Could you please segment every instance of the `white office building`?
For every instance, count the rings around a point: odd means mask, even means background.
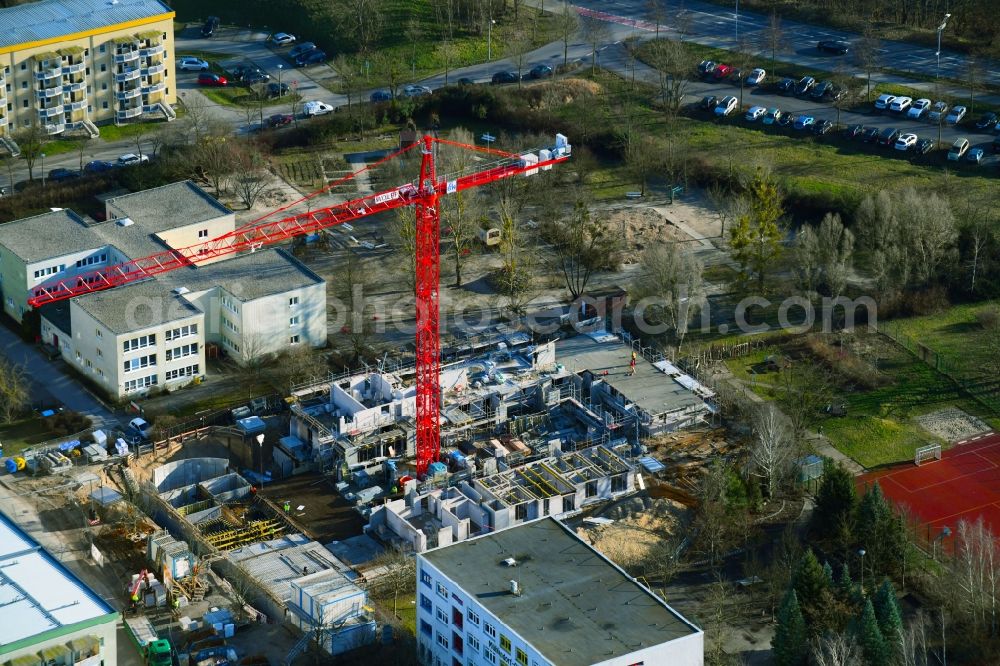
[[[548,517],[417,555],[417,627],[418,649],[422,663],[433,666],[703,666],[703,632],[552,517]]]

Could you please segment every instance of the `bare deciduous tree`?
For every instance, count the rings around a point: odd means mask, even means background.
[[[775,491],[787,477],[792,456],[794,443],[791,427],[786,417],[771,403],[760,409],[754,418],[754,442],[751,452],[754,473],[762,479],[764,496],[772,496]]]
[[[251,209],[258,199],[272,182],[271,174],[267,169],[267,161],[255,147],[245,146],[234,151],[233,171],[230,180],[232,186],[237,196],[247,209]]]
[[[12,422],[28,403],[29,397],[29,386],[26,372],[23,366],[17,365],[4,358],[0,358],[0,411],[6,424]]]
[[[579,28],[579,20],[576,12],[572,7],[568,0],[564,0],[563,4],[556,16],[555,31],[559,38],[563,44],[563,67],[565,68],[568,64],[568,48],[573,37]]]
[[[603,221],[592,219],[587,203],[581,199],[576,202],[572,216],[546,225],[545,234],[553,246],[557,268],[572,299],[576,299],[583,295],[592,276],[598,270],[611,270],[618,267],[618,257],[619,237],[609,232]]]
[[[222,135],[206,136],[199,142],[192,155],[194,164],[211,184],[216,196],[220,196],[224,190],[224,185],[229,176],[233,173],[235,153],[233,140],[229,137]]]
[[[598,52],[602,45],[610,39],[611,33],[610,29],[605,21],[593,18],[589,18],[583,22],[583,31],[587,44],[591,47],[592,51],[591,55],[592,61],[592,73],[596,72],[598,59]]]
[[[863,661],[861,649],[850,633],[844,632],[830,632],[813,642],[812,651],[812,659],[816,666],[855,666]]]
[[[359,52],[365,55],[371,54],[381,36],[385,23],[384,10],[384,3],[379,0],[346,0],[346,11],[344,15],[344,26],[348,34],[353,35]]]
[[[463,190],[441,200],[442,226],[443,236],[452,253],[455,273],[455,286],[459,288],[462,284],[462,270],[466,257],[475,242],[477,234],[484,216],[484,210],[481,199],[474,190]],[[468,150],[442,145],[441,156],[442,171],[449,173],[461,173],[472,165],[473,157]],[[451,140],[464,144],[474,144],[473,132],[459,127],[451,133]]]
[[[873,72],[878,69],[880,61],[880,53],[882,49],[881,42],[875,35],[870,23],[866,23],[861,39],[856,42],[854,46],[855,61],[865,74],[867,88],[866,99],[870,101],[871,95],[871,77]]]
[[[678,243],[654,244],[644,250],[640,260],[640,273],[633,286],[635,293],[643,307],[643,314],[651,324],[661,324],[672,331],[678,348],[682,345],[691,318],[700,310],[706,296],[701,262],[692,254],[683,251]]]
[[[379,575],[373,582],[375,589],[381,594],[391,595],[393,616],[397,615],[399,595],[411,593],[415,590],[416,582],[416,571],[415,558],[411,555],[394,548],[390,548],[373,563],[373,568],[378,569]]]
[[[761,33],[761,46],[770,53],[771,66],[772,70],[775,68],[777,54],[782,53],[788,48],[788,42],[782,24],[780,15],[776,12],[772,12],[767,25]]]
[[[14,131],[12,137],[20,149],[20,155],[23,160],[28,171],[29,181],[33,180],[34,166],[44,152],[45,147],[50,140],[50,136],[45,129],[33,120],[29,126]]]
[[[828,213],[816,229],[806,224],[798,231],[792,251],[794,269],[799,279],[801,288],[808,294],[821,291],[834,298],[839,297],[845,288],[852,261],[854,245],[854,234],[842,224],[839,215]]]

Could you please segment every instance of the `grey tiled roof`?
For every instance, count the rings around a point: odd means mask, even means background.
[[[77,297],[74,302],[112,332],[119,335],[141,330],[173,321],[183,320],[200,313],[200,310],[183,298],[172,293],[169,287],[154,278],[130,285]]]
[[[130,217],[151,233],[168,230],[216,218],[231,213],[230,210],[189,181],[183,181],[114,198],[108,200],[109,209],[120,217]]]
[[[14,221],[0,225],[0,243],[27,264],[91,249],[98,249],[105,245],[104,240],[75,213],[68,209],[64,209]]]
[[[161,279],[172,287],[185,287],[192,291],[200,291],[220,285],[241,301],[246,302],[323,282],[324,280],[282,249],[268,249],[199,267],[176,270],[163,275]]]
[[[78,32],[83,32],[172,12],[170,8],[157,0],[42,0],[0,10],[0,47],[12,46],[24,43],[51,39]]]

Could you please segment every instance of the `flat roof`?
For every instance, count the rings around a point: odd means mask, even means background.
[[[77,305],[117,336],[175,321],[185,320],[203,313],[181,296],[171,293],[170,288],[154,278],[143,281],[77,297],[73,300]]]
[[[0,48],[41,41],[51,40],[76,33],[93,31],[119,24],[131,22],[166,14],[173,15],[173,10],[158,0],[43,0],[0,9],[0,24],[4,28],[0,33]]]
[[[60,257],[105,246],[105,241],[75,213],[67,208],[13,221],[0,225],[0,243],[27,264]],[[4,17],[0,12],[0,26]]]
[[[271,248],[250,253],[196,267],[178,269],[162,275],[158,279],[171,287],[185,287],[191,291],[201,291],[219,286],[241,301],[246,302],[317,284],[324,283],[323,279],[283,249]]]
[[[86,586],[27,534],[21,530],[4,514],[0,513],[0,653],[10,649],[12,644],[50,631],[112,615],[115,619],[118,615],[106,602]]]
[[[150,234],[187,226],[231,214],[230,210],[189,180],[177,182],[108,199],[105,204],[120,217],[128,217],[140,223]]]
[[[646,588],[639,584],[555,519],[548,517],[419,554],[552,662],[565,666],[587,666],[701,632]],[[521,593],[516,596],[509,592],[511,579],[518,581]],[[503,561],[512,557],[518,562],[515,567],[507,567]]]
[[[693,391],[686,387],[640,356],[637,360],[635,375],[629,375],[632,349],[616,337],[608,335],[598,340],[588,335],[579,335],[556,342],[556,360],[574,373],[588,370],[602,379],[619,393],[647,413],[653,415],[705,405],[704,401]]]

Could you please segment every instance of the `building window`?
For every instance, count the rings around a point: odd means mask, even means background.
[[[187,345],[183,345],[172,349],[168,349],[165,354],[165,360],[169,362],[176,359],[183,358],[197,354],[198,350],[198,343],[192,343]]]
[[[228,319],[223,318],[223,322],[225,327],[226,328],[234,333],[239,333],[239,328],[232,322]]]
[[[125,392],[130,392],[147,388],[158,384],[157,375],[154,374],[143,378],[126,381],[124,387]]]
[[[291,328],[300,324],[300,316],[296,315],[297,316],[294,316],[289,319],[289,324]]]
[[[515,520],[519,520],[521,521],[526,520],[527,516],[527,505],[524,503],[515,506]]]
[[[148,335],[140,336],[123,342],[123,352],[126,353],[140,349],[156,345],[156,334],[150,334]]]
[[[166,340],[171,341],[191,335],[196,335],[198,332],[198,328],[197,324],[192,324],[166,331]]]
[[[165,380],[170,381],[187,377],[192,377],[199,374],[199,368],[198,363],[184,368],[171,370],[165,373]]]
[[[294,296],[289,298],[288,303],[290,307],[298,305],[300,301],[298,296]]]
[[[107,260],[107,253],[103,254],[95,255],[76,261],[76,267],[81,268],[97,264],[104,264]]]
[[[452,648],[455,653],[461,656],[463,652],[463,641],[461,635],[453,632],[452,637]]]
[[[496,630],[494,626],[488,623],[484,623],[484,633],[492,638],[496,638]]]
[[[102,53],[102,54],[106,52],[106,46],[105,44],[101,44],[99,47],[99,52]]]
[[[27,64],[27,62],[22,60],[20,68],[22,71],[26,70]]]
[[[471,634],[467,636],[467,644],[471,649],[473,651],[478,652],[480,647],[480,642],[478,638]]]
[[[103,336],[103,334],[101,330],[100,329],[96,329],[95,332],[96,337],[98,338],[102,338]]]
[[[626,475],[619,475],[611,478],[611,493],[620,492],[624,492],[627,486],[626,479]]]
[[[430,637],[433,633],[431,625],[426,620],[421,620],[420,624],[421,632]]]
[[[461,597],[459,597],[456,593],[452,592],[452,598],[454,602],[460,606],[464,606],[464,602]]]
[[[298,344],[300,341],[300,335],[297,334],[290,337],[289,342],[291,345]]]
[[[440,583],[438,583],[436,587],[436,591],[438,595],[445,599],[449,598],[448,590],[446,586]]]
[[[438,620],[444,624],[448,625],[448,616],[446,612],[440,608],[436,608],[435,613]]]
[[[424,571],[421,571],[420,575],[420,579],[423,584],[429,587],[432,587],[432,580],[430,575]]]
[[[107,103],[106,101],[102,103],[102,108],[104,109],[108,109],[108,101]]]
[[[100,67],[100,72],[106,72],[106,64],[101,64]]]
[[[585,496],[588,498],[593,497],[597,495],[597,485],[596,481],[590,481],[586,483],[585,490]]]
[[[484,654],[488,662],[492,664],[497,664],[497,656],[495,652],[488,648],[488,649],[484,650]]]
[[[198,238],[207,238],[208,236],[208,229],[198,230]]]
[[[474,625],[478,626],[480,623],[480,618],[477,613],[470,608],[467,612],[467,619]]]
[[[233,300],[228,297],[224,296],[221,299],[222,304],[226,309],[235,314],[239,314],[238,308]]]
[[[145,368],[156,366],[157,363],[156,354],[152,354],[125,361],[123,365],[126,373]]]
[[[431,612],[433,606],[432,605],[431,600],[427,597],[421,593],[420,598],[420,605],[422,609],[426,611]]]
[[[499,645],[504,651],[509,653],[511,650],[511,640],[505,635],[501,634],[499,640]]]
[[[528,666],[528,658],[526,653],[522,648],[518,647],[515,652],[515,658],[517,662],[520,666]]]
[[[459,630],[463,630],[463,622],[464,618],[461,608],[452,607],[452,624]]]
[[[437,643],[444,648],[447,649],[449,648],[449,642],[448,637],[440,633],[438,633],[436,639],[437,637]]]

